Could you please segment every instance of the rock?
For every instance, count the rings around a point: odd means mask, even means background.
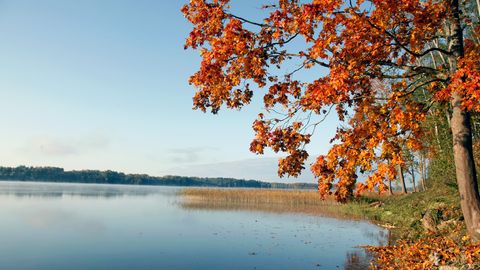
[[[424,214],[422,219],[421,220],[422,224],[426,231],[433,232],[433,233],[437,232],[437,217],[433,214],[431,210],[426,210],[428,211]]]
[[[438,230],[442,231],[447,230],[448,230],[453,227],[457,226],[458,222],[459,221],[453,220],[448,220],[446,221],[441,221],[439,225],[437,226]]]
[[[429,258],[430,260],[434,266],[438,266],[440,262],[440,258],[438,254],[438,253],[435,252],[431,254],[430,253]]]
[[[382,202],[378,201],[374,202],[373,202],[369,204],[369,207],[372,207],[377,208],[382,206],[383,204]]]
[[[387,229],[392,229],[396,228],[395,226],[388,223],[384,223],[386,224],[379,224],[379,226],[380,226]]]
[[[459,268],[454,266],[439,266],[439,270],[459,270]]]

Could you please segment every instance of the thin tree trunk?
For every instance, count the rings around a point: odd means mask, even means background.
[[[478,134],[478,123],[474,118],[473,125],[473,132],[472,130],[473,134]]]
[[[392,195],[393,195],[392,182],[393,181],[389,180],[389,194]]]
[[[426,189],[425,178],[422,177],[421,179],[422,191],[425,191]]]
[[[444,64],[446,65],[447,63],[442,53],[439,53],[441,59],[443,63]],[[433,40],[434,45],[438,48],[440,47],[438,40]]]
[[[413,192],[417,192],[417,190],[415,180],[415,171],[413,165],[412,167],[412,173],[411,171],[413,186]]]
[[[421,180],[423,191],[424,191],[427,189],[426,184],[426,180],[427,176],[426,169],[427,168],[425,152],[423,150],[420,154],[420,159],[421,157],[420,163],[421,169],[420,167],[421,175]]]
[[[477,8],[478,15],[480,18],[480,0],[476,0]]]
[[[407,193],[407,191],[404,177],[403,172],[403,168],[399,165],[397,165],[397,176],[399,181],[400,181],[402,188],[402,193],[405,194]]]
[[[438,147],[440,152],[443,152],[441,142],[439,136],[438,126],[436,121],[434,119],[434,124],[435,136],[437,141]]]
[[[422,191],[424,191],[426,190],[425,179],[426,175],[425,174],[425,170],[426,164],[425,158],[423,152],[420,152],[419,168],[420,172],[420,180],[422,187]]]
[[[430,53],[431,60],[432,58],[432,63],[435,69],[439,68],[438,67],[438,65],[433,52],[432,50]],[[429,50],[432,46],[428,45]]]
[[[426,189],[426,185],[425,180],[426,176],[425,175],[423,166],[426,166],[422,164],[421,167],[422,165],[421,172],[421,177],[420,182],[421,180],[422,191],[425,191]]]
[[[451,126],[451,115],[450,117],[449,113],[447,109],[445,111],[446,121],[447,119],[448,126]]]
[[[470,114],[462,109],[461,103],[462,99],[461,95],[456,91],[452,96],[451,104],[453,109],[451,124],[451,128],[453,137],[453,149],[456,172],[456,176],[460,195],[460,202],[467,230],[473,240],[480,240],[480,198],[473,155],[471,125]],[[453,16],[453,20],[450,26],[452,30],[453,35],[450,41],[449,47],[453,53],[449,58],[450,65],[454,70],[457,66],[457,60],[464,56],[463,39],[463,34],[461,29],[459,3],[458,0],[453,0],[451,8]]]

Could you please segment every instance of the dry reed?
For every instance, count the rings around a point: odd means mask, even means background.
[[[227,210],[249,210],[282,213],[300,213],[311,214],[341,218],[355,219],[360,217],[353,216],[341,210],[342,206],[331,198],[321,199],[317,191],[301,190],[251,189],[223,189],[201,188],[187,188],[179,191],[179,195],[183,198],[181,204],[183,208],[194,209]]]

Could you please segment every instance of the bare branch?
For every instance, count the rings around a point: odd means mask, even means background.
[[[261,27],[267,27],[270,25],[254,22],[252,21],[236,15],[229,13],[224,13],[228,16],[239,20],[243,22],[247,23]]]

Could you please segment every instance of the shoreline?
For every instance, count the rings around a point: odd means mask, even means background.
[[[238,210],[251,210],[282,213],[293,213],[310,214],[346,220],[363,220],[390,231],[390,243],[402,239],[413,240],[432,235],[426,228],[423,222],[424,216],[430,214],[443,213],[437,224],[442,229],[437,232],[437,235],[456,237],[465,233],[463,229],[451,232],[449,225],[460,225],[461,211],[456,203],[456,197],[445,189],[435,189],[403,195],[380,195],[372,193],[367,193],[344,204],[336,202],[332,196],[322,200],[316,191],[294,190],[248,189],[237,189],[233,188],[223,189],[185,187],[178,190],[178,195],[183,198],[182,206],[193,209]]]
[[[352,202],[345,204],[337,203],[333,198],[321,199],[316,191],[295,190],[243,189],[220,189],[198,188],[191,188],[181,188],[176,194],[182,198],[181,206],[190,209],[211,210],[237,210],[269,212],[271,213],[300,214],[312,215],[343,220],[360,221],[367,222],[389,231],[389,236],[396,227],[389,223],[371,219],[358,210],[364,208],[375,207],[366,202]]]
[[[372,269],[410,269],[414,266],[425,265],[437,270],[441,265],[457,269],[462,266],[467,265],[473,269],[480,266],[480,245],[474,243],[466,236],[466,232],[456,195],[457,191],[452,187],[447,185],[437,185],[424,191],[407,194],[383,195],[368,193],[353,199],[349,202],[342,204],[334,202],[332,197],[323,201],[316,192],[308,191],[260,190],[221,189],[213,190],[205,189],[185,188],[178,191],[178,195],[184,197],[183,207],[195,209],[226,210],[236,209],[288,213],[311,214],[340,219],[365,221],[388,231],[387,242],[384,246],[365,246],[361,247],[374,255],[371,263]]]

